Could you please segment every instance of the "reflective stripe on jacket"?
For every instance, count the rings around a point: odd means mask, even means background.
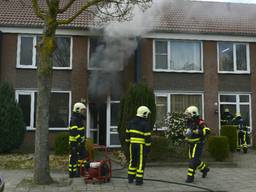
[[[84,117],[80,114],[75,112],[74,111],[71,117],[69,129],[69,142],[77,142],[79,143],[85,140],[85,128],[83,124]]]
[[[126,137],[125,141],[127,142],[134,143],[138,143],[143,144],[148,147],[151,146],[151,130],[149,124],[146,119],[140,117],[136,117],[131,121],[130,121],[127,129],[126,130]]]

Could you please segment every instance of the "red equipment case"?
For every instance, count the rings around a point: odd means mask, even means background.
[[[108,148],[106,147],[107,146],[94,144],[93,147],[95,152],[96,151],[103,151],[104,155],[103,159],[101,160],[95,160],[95,159],[89,163],[95,163],[99,165],[99,166],[94,168],[92,167],[86,168],[88,169],[82,169],[81,167],[80,171],[81,175],[84,175],[84,182],[87,183],[102,183],[109,182],[112,176],[112,172],[111,161],[108,154],[109,152]]]

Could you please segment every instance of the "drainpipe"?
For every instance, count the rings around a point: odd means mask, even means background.
[[[136,83],[140,82],[142,74],[141,76],[141,39],[140,37],[136,37],[137,45],[137,47],[135,51],[135,83]]]
[[[1,73],[2,59],[2,38],[3,34],[2,36],[2,31],[0,31],[0,83],[1,81]]]

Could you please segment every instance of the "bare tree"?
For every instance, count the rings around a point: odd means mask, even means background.
[[[32,0],[32,3],[35,14],[43,21],[44,25],[42,37],[37,46],[39,53],[39,63],[37,71],[38,101],[37,99],[36,122],[35,151],[34,170],[34,182],[37,184],[48,184],[52,182],[52,179],[50,175],[49,162],[48,137],[49,108],[50,96],[52,85],[52,76],[53,72],[52,68],[53,64],[53,54],[56,47],[56,37],[55,39],[56,29],[61,25],[65,25],[70,23],[79,16],[82,12],[87,11],[94,15],[99,21],[102,20],[106,21],[115,20],[119,21],[131,18],[134,6],[138,6],[144,9],[150,6],[152,0],[44,0],[46,1],[38,0]],[[64,14],[76,1],[80,1],[81,5],[76,13],[65,19],[59,19],[61,14]]]

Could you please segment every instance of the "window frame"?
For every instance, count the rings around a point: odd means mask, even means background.
[[[183,92],[175,91],[176,92],[164,91],[155,91],[154,93],[155,97],[155,101],[156,101],[156,97],[167,97],[167,113],[171,113],[171,96],[174,95],[196,95],[201,96],[202,108],[202,114],[200,115],[203,120],[204,118],[204,93],[200,91]],[[154,130],[160,131],[164,131],[167,130],[167,127],[161,127],[159,128],[154,125]]]
[[[184,73],[202,73],[204,72],[203,63],[203,43],[201,40],[197,40],[181,39],[159,39],[155,38],[153,41],[153,51],[152,49],[153,55],[153,71],[156,72],[167,72]],[[196,42],[200,43],[200,66],[201,70],[174,70],[170,69],[171,63],[170,65],[171,51],[171,41],[187,41]],[[156,41],[167,41],[167,60],[168,64],[167,62],[168,69],[157,69],[156,66]]]
[[[219,115],[218,113],[219,121],[219,133],[220,135],[221,123],[221,113],[220,111],[221,107],[219,106],[227,104],[231,105],[231,104],[236,106],[236,112],[240,112],[240,105],[247,105],[249,106],[250,124],[249,129],[250,127],[250,131],[252,131],[252,106],[251,93],[245,92],[219,92],[218,95],[218,107]],[[229,95],[237,97],[235,102],[222,102],[221,103],[220,98],[223,95]],[[249,101],[247,102],[240,102],[240,98],[238,98],[242,95],[247,95],[249,97]]]
[[[34,118],[34,114],[37,112],[33,109],[35,109],[35,93],[39,92],[36,90],[23,90],[19,89],[15,91],[15,96],[18,103],[19,103],[19,95],[29,95],[31,96],[30,113],[30,124],[29,128],[27,125],[26,130],[29,131],[34,131],[37,129],[34,126],[36,119]],[[71,104],[72,92],[70,91],[61,91],[53,90],[55,91],[51,91],[51,93],[68,93],[69,97],[69,103],[68,121],[70,120],[71,114]],[[59,131],[64,131],[68,130],[68,127],[48,127],[48,130]]]
[[[36,60],[37,52],[36,47],[38,34],[18,34],[17,41],[17,45],[16,62],[16,68],[21,69],[37,69],[37,65]],[[21,45],[21,38],[23,37],[29,37],[33,38],[33,46],[32,61],[32,65],[23,65],[20,63]],[[63,37],[70,38],[70,56],[69,61],[70,59],[70,65],[67,67],[53,67],[54,70],[70,70],[72,69],[73,53],[73,36],[61,35],[56,35],[56,37]]]
[[[217,57],[218,69],[218,73],[223,74],[250,74],[250,50],[249,43],[244,42],[240,42],[222,41],[218,41],[217,44]],[[219,54],[220,48],[220,43],[232,43],[233,51],[233,71],[220,71],[220,52]],[[238,70],[237,69],[237,64],[236,49],[236,45],[240,45],[238,44],[246,45],[246,65],[247,69],[246,71]]]

